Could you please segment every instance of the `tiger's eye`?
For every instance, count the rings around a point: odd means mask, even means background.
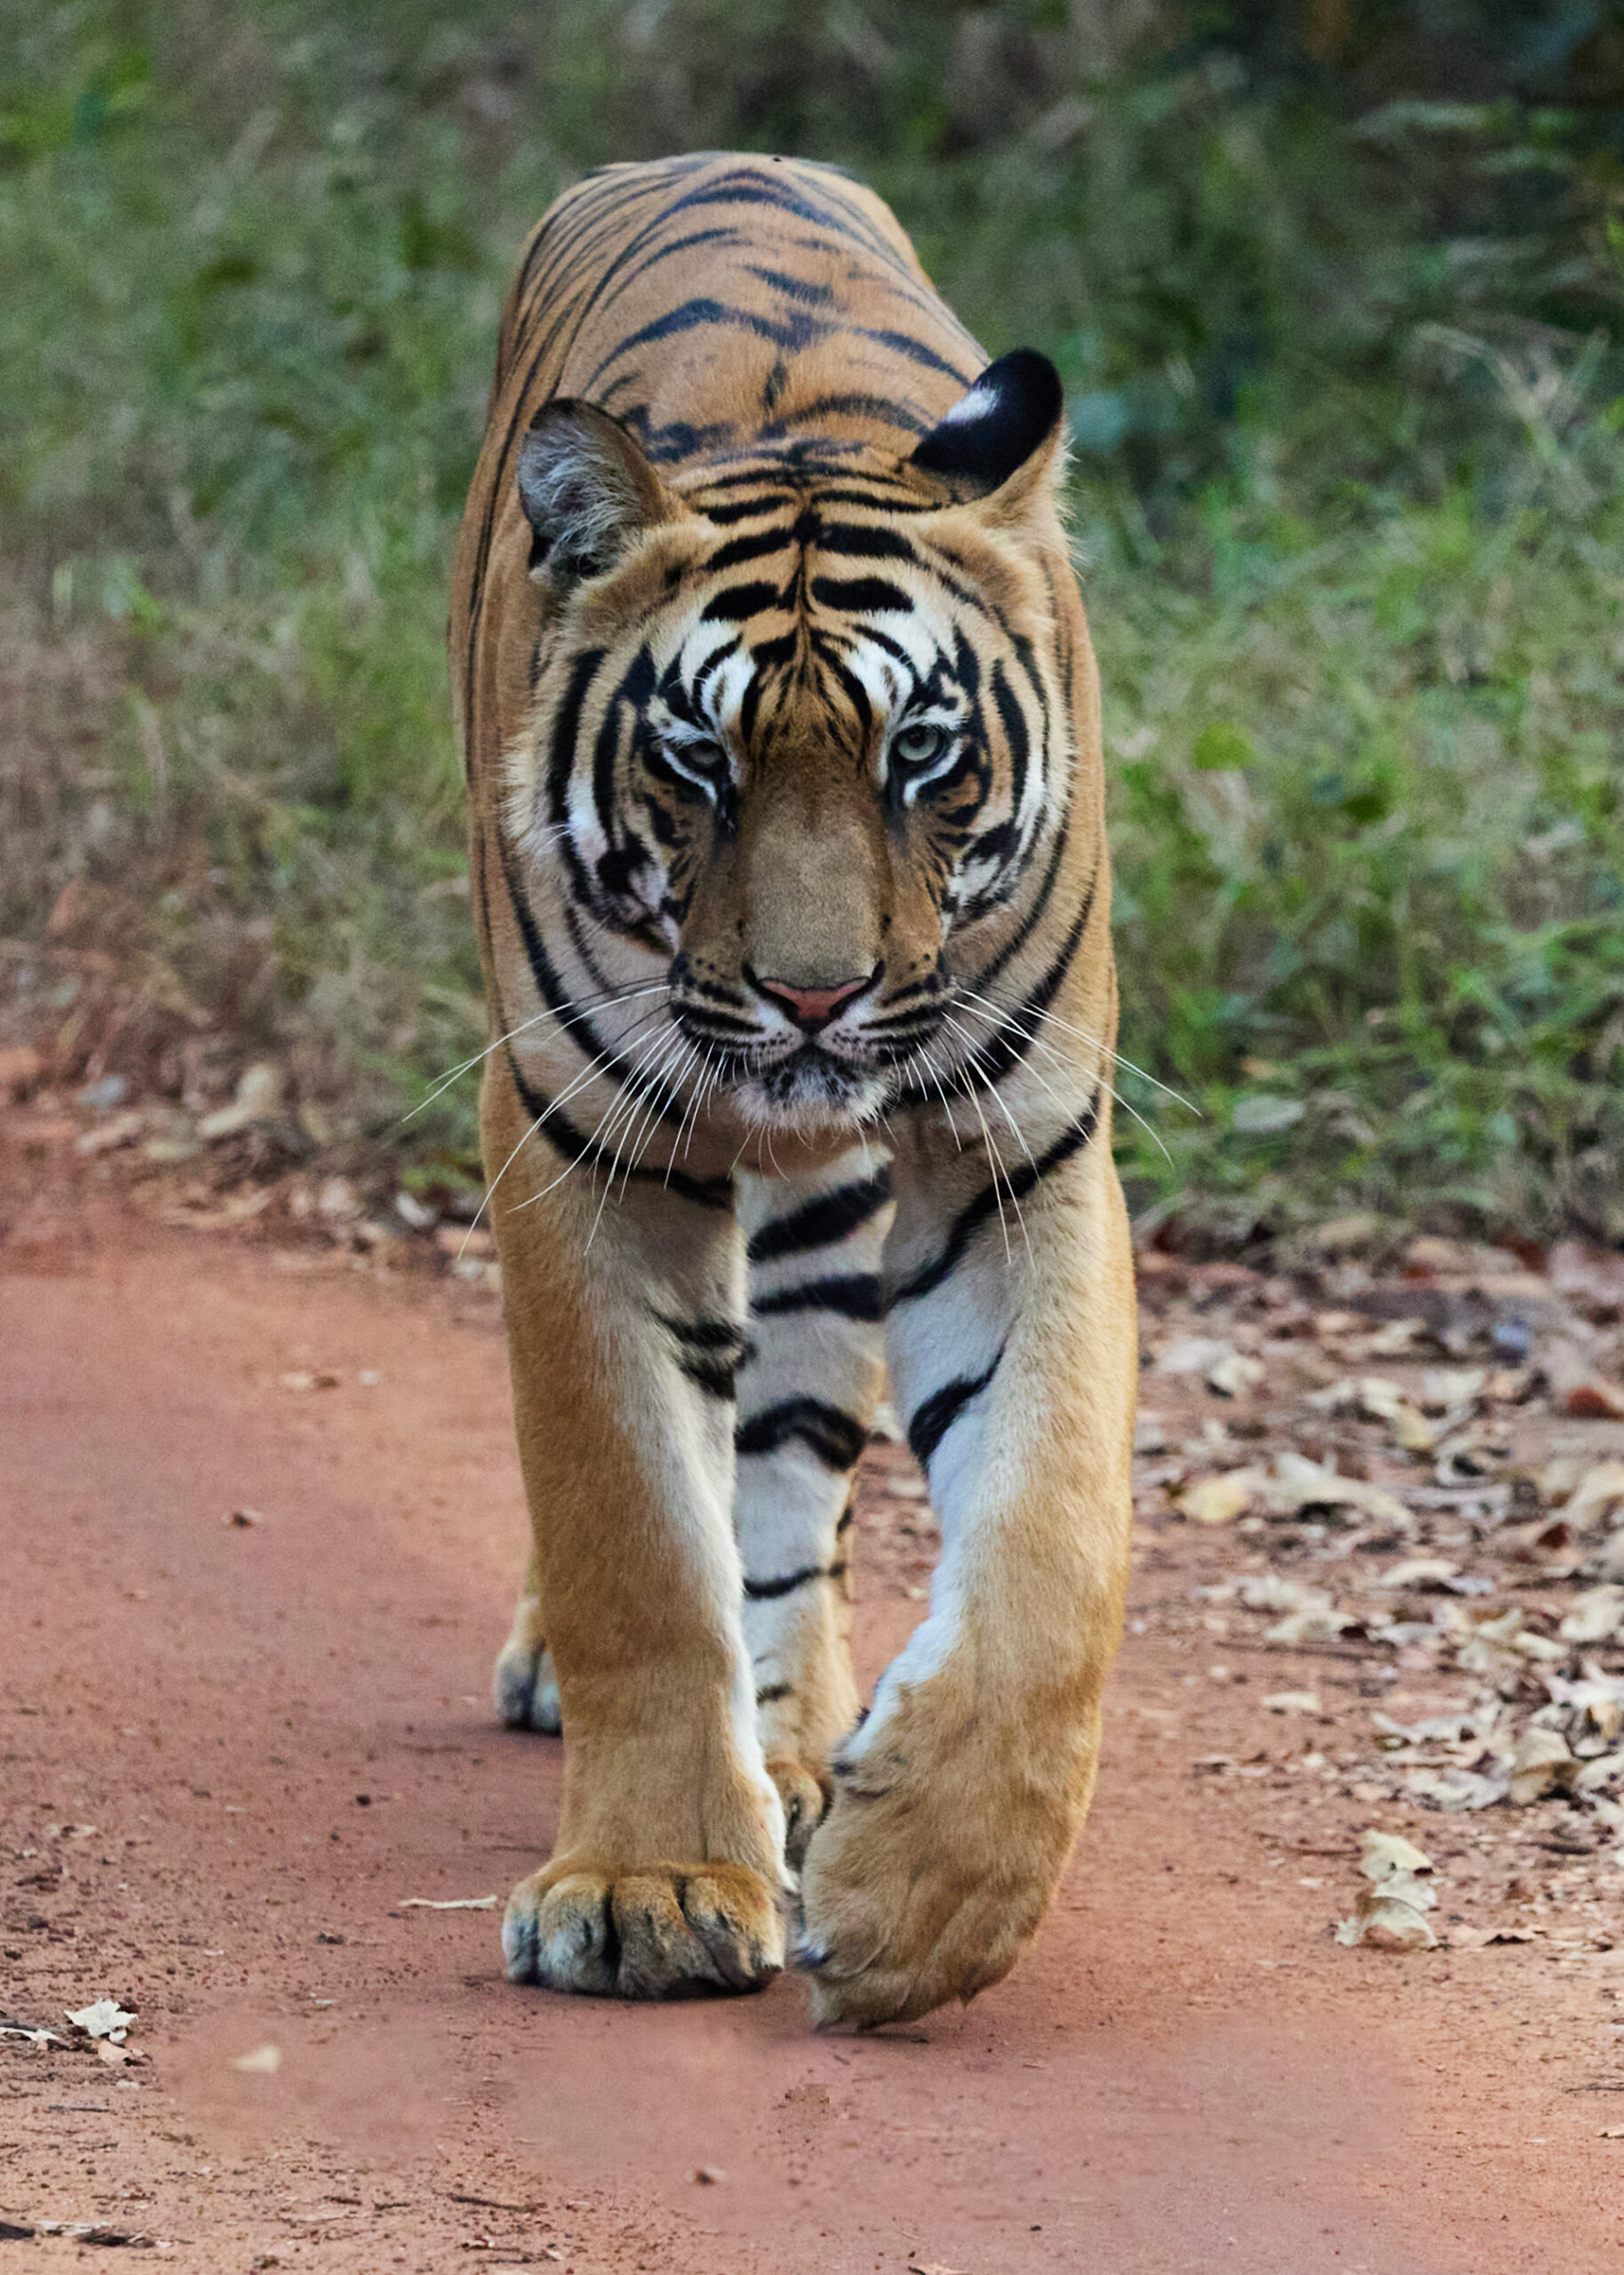
[[[937,724],[919,723],[904,728],[896,738],[893,746],[894,754],[904,764],[917,766],[931,762],[942,754],[947,740],[945,730]]]

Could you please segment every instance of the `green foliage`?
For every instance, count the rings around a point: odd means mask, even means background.
[[[1174,1161],[1131,1129],[1124,1149],[1142,1192],[1244,1194],[1264,1217],[1351,1204],[1524,1225],[1566,1217],[1619,1235],[1624,1136],[1624,500],[1609,451],[1584,427],[1571,435],[1548,483],[1530,451],[1517,508],[1489,519],[1459,490],[1355,524],[1303,553],[1257,495],[1225,501],[1224,523],[1250,561],[1221,597],[1209,587],[1218,553],[1206,531],[1174,563],[1182,604],[1170,612],[1164,587],[1107,555],[1086,580],[1107,692],[1108,748],[1116,757],[1117,928],[1127,1047],[1203,1107],[1199,1122],[1166,1107],[1154,1117]]]
[[[499,300],[520,236],[559,188],[587,165],[678,148],[774,147],[845,162],[892,200],[943,287],[992,352],[1030,339],[1061,363],[1071,400],[1077,522],[1107,693],[1126,1052],[1201,1106],[1201,1120],[1123,1077],[1173,1158],[1125,1116],[1122,1151],[1140,1202],[1212,1204],[1275,1219],[1332,1203],[1624,1230],[1620,1201],[1624,915],[1620,914],[1620,497],[1613,436],[1624,417],[1624,40],[1612,8],[1398,0],[1255,6],[1023,0],[925,9],[908,0],[558,0],[544,12],[476,0],[451,12],[411,0],[80,0],[41,9],[0,0],[0,682],[51,735],[0,745],[0,934],[33,937],[72,876],[118,895],[142,1008],[106,1047],[164,1057],[209,1026],[291,1055],[301,1096],[377,1130],[481,1040],[441,645],[448,553],[480,434]],[[426,1115],[428,1145],[467,1144],[467,1085]]]

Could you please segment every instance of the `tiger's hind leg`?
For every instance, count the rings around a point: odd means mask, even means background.
[[[738,1377],[735,1515],[744,1574],[745,1642],[752,1662],[762,1752],[785,1805],[787,1860],[797,1867],[828,1802],[830,1758],[857,1718],[858,1699],[849,1662],[849,1537],[854,1476],[881,1387],[884,1363],[880,1265],[892,1212],[888,1173],[875,1149],[853,1149],[818,1174],[784,1179],[739,1177],[739,1217],[747,1240],[751,1350]]]
[[[545,1641],[537,1561],[532,1551],[509,1635],[496,1662],[493,1677],[494,1704],[498,1716],[507,1726],[557,1736],[562,1728],[556,1672]]]

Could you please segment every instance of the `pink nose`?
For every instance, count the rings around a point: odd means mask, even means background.
[[[873,977],[872,973],[824,987],[801,987],[782,980],[752,976],[759,991],[784,1007],[798,1026],[811,1033],[828,1024],[843,1006],[867,987]]]

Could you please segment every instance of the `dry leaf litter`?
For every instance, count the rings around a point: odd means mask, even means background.
[[[1201,1756],[1192,1767],[1211,1778],[1262,1777],[1280,1792],[1279,1840],[1302,1850],[1309,1806],[1322,1796],[1357,1805],[1369,1827],[1325,1883],[1353,1907],[1333,1930],[1339,1944],[1410,1952],[1551,1937],[1610,1950],[1624,1870],[1624,1260],[1570,1243],[1527,1255],[1429,1237],[1381,1251],[1381,1227],[1327,1227],[1282,1270],[1142,1256],[1143,1361],[1134,1497],[1139,1579],[1131,1626],[1206,1640],[1224,1662],[1183,1680],[1260,1686],[1260,1742],[1254,1753]],[[1393,1821],[1461,1820],[1471,1856],[1442,1873]],[[1189,1573],[1186,1588],[1147,1585]]]

